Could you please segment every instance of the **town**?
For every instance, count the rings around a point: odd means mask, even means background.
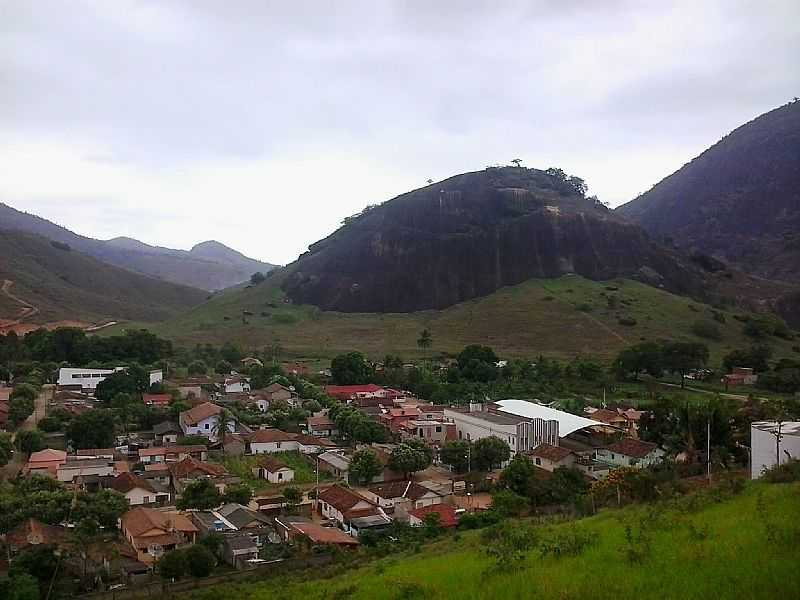
[[[232,344],[177,352],[164,340],[142,330],[108,338],[90,337],[78,330],[59,329],[1,338],[0,399],[0,455],[5,483],[0,484],[0,541],[4,548],[0,565],[12,586],[29,583],[38,590],[53,586],[66,595],[106,591],[116,593],[169,583],[213,581],[213,576],[268,572],[280,565],[311,569],[341,554],[385,550],[524,515],[553,514],[575,517],[652,498],[669,486],[686,492],[738,478],[758,478],[776,468],[798,470],[800,427],[797,398],[763,392],[750,364],[735,364],[715,385],[732,393],[682,389],[712,377],[701,361],[662,367],[647,363],[652,376],[642,375],[626,349],[609,373],[588,360],[566,366],[540,356],[536,361],[502,360],[487,346],[468,346],[457,356],[409,364],[392,355],[373,363],[356,351],[335,357],[329,364],[283,361],[268,351],[246,353]],[[543,391],[557,384],[560,391],[545,398],[497,396],[497,390]],[[679,372],[679,384],[669,383],[669,369]],[[420,335],[420,347],[430,344],[430,331]],[[489,382],[496,384],[492,400],[484,393]],[[430,397],[449,397],[448,402],[433,402]]]

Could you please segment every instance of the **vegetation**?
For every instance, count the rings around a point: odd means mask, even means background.
[[[798,559],[795,541],[800,533],[795,518],[800,484],[768,485],[758,483],[736,496],[719,490],[655,504],[608,511],[580,521],[538,526],[526,520],[482,532],[459,532],[457,542],[449,537],[418,550],[408,544],[409,551],[319,582],[305,576],[275,581],[222,585],[189,595],[198,600],[215,600],[229,597],[268,598],[279,588],[282,599],[324,600],[346,590],[346,598],[395,600],[403,584],[414,584],[418,597],[442,599],[532,597],[545,599],[597,597],[599,581],[605,598],[694,599],[737,597],[760,599],[783,597],[786,590],[800,586],[800,575],[794,567]],[[511,557],[516,568],[508,569],[494,555]],[[790,534],[769,536],[767,532],[784,530]]]
[[[696,336],[690,328],[700,316],[724,315],[726,311],[699,303],[690,308],[684,298],[636,281],[620,279],[598,283],[578,276],[534,280],[501,289],[485,297],[460,303],[440,311],[382,314],[323,312],[313,306],[288,304],[280,286],[284,274],[278,273],[262,285],[247,289],[223,292],[178,318],[150,327],[159,335],[185,345],[230,340],[253,348],[279,343],[285,354],[329,358],[357,349],[374,359],[389,354],[411,358],[427,356],[430,351],[417,345],[421,330],[436,332],[435,350],[453,357],[467,345],[491,343],[494,350],[504,358],[535,356],[543,352],[554,358],[571,360],[578,356],[590,356],[609,362],[624,348],[641,341],[678,340],[703,342],[709,346],[709,363],[717,364],[725,353],[750,345],[751,339],[743,333],[741,324],[728,311],[726,322],[718,324],[723,339],[710,340]],[[775,337],[768,339],[777,356],[791,356],[792,342]],[[236,318],[244,309],[259,315],[266,310],[269,316],[252,318],[245,324]],[[276,311],[271,305],[292,316],[292,323],[280,323],[272,317]],[[631,327],[618,324],[619,316],[631,316],[637,324]],[[576,310],[579,304],[588,304],[593,309],[588,313]],[[108,335],[130,324],[104,330],[101,335]]]
[[[378,475],[384,470],[376,454],[367,448],[356,451],[352,456],[348,473],[352,482],[361,485],[367,485]]]

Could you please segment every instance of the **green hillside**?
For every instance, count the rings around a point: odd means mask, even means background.
[[[0,284],[7,280],[12,282],[2,294],[0,302],[0,319],[16,319],[22,306],[9,293],[39,310],[24,322],[43,323],[66,319],[93,322],[110,319],[126,319],[157,320],[172,316],[203,301],[208,294],[202,290],[170,283],[101,262],[62,243],[54,242],[35,234],[0,230]]]
[[[485,555],[480,532],[460,533],[458,539],[448,537],[416,553],[410,552],[380,560],[362,568],[328,579],[266,581],[248,584],[219,586],[195,593],[192,598],[211,600],[236,597],[251,600],[324,600],[337,598],[357,600],[435,599],[482,600],[515,598],[558,599],[701,599],[714,600],[731,598],[766,599],[795,597],[794,592],[800,588],[800,527],[796,518],[800,511],[800,484],[770,485],[753,483],[741,494],[718,504],[701,495],[697,512],[684,501],[677,509],[659,505],[656,510],[641,507],[607,511],[577,523],[581,531],[597,534],[597,541],[577,556],[541,556],[537,548],[530,553],[519,568],[496,572],[489,570],[492,561]],[[626,527],[630,527],[635,540],[641,531],[650,544],[636,543],[641,561],[627,559]],[[538,528],[540,540],[552,539],[576,525],[564,523],[555,526]]]
[[[752,341],[742,333],[743,324],[734,317],[734,312],[722,311],[725,323],[714,321],[714,308],[632,280],[597,282],[575,276],[565,276],[557,279],[531,280],[519,285],[503,288],[488,296],[458,304],[443,310],[385,314],[324,312],[315,307],[289,304],[280,288],[280,273],[260,285],[221,293],[184,314],[153,327],[156,332],[183,344],[232,340],[249,349],[278,344],[287,355],[326,358],[355,348],[377,358],[389,352],[410,358],[423,356],[416,343],[420,331],[427,327],[433,334],[433,351],[454,353],[471,343],[490,344],[505,357],[531,357],[540,353],[568,358],[580,355],[611,359],[623,346],[648,339],[670,338],[704,341],[711,349],[713,363],[731,349],[749,346]],[[713,322],[721,334],[721,340],[700,339],[690,331],[696,321]],[[791,342],[775,338],[770,341],[778,355],[791,353]]]

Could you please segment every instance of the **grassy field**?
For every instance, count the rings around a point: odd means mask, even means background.
[[[568,359],[581,355],[610,360],[624,346],[644,340],[672,338],[708,342],[714,364],[730,349],[748,346],[751,341],[742,334],[742,323],[733,318],[733,313],[725,313],[725,323],[716,323],[722,335],[720,340],[701,340],[690,331],[695,320],[712,320],[713,308],[631,280],[596,282],[576,276],[566,276],[558,279],[529,281],[519,285],[504,288],[486,297],[462,303],[440,311],[426,311],[403,314],[350,314],[321,311],[314,307],[293,305],[286,302],[277,282],[271,279],[259,286],[223,293],[177,318],[149,326],[156,332],[184,345],[206,342],[236,341],[246,348],[261,348],[278,344],[286,355],[295,357],[328,358],[356,348],[377,359],[390,352],[408,358],[419,358],[423,356],[416,343],[420,331],[427,327],[433,334],[432,352],[456,353],[469,343],[491,344],[503,357],[534,357],[541,354]],[[791,354],[791,342],[776,339],[771,341],[777,356]],[[140,326],[134,323],[108,329],[103,333],[114,333],[125,327]],[[636,324],[621,324],[621,320],[634,319]]]
[[[770,599],[795,597],[800,585],[800,526],[796,520],[800,510],[800,484],[769,485],[753,484],[737,497],[717,504],[710,503],[698,511],[661,510],[651,513],[650,550],[641,562],[629,562],[625,557],[625,530],[630,523],[635,533],[647,508],[633,508],[605,512],[579,522],[578,528],[598,534],[598,542],[577,556],[542,558],[535,549],[519,568],[504,572],[490,572],[491,561],[483,551],[480,532],[463,533],[423,548],[420,552],[389,557],[329,579],[305,580],[298,578],[214,587],[187,597],[206,600],[237,598],[252,600],[331,600],[335,599],[370,600],[433,599],[476,600],[534,598],[541,600],[630,599]],[[544,538],[574,525],[562,524],[543,529]],[[766,520],[759,516],[758,499],[761,494]],[[769,528],[780,532],[770,540]]]
[[[272,484],[263,479],[258,479],[253,476],[251,469],[259,462],[259,456],[228,456],[221,460],[230,473],[240,477],[255,490],[259,492],[277,491],[286,486]],[[295,479],[288,485],[302,485],[314,483],[316,479],[314,467],[298,452],[273,453],[272,456],[281,460],[295,471]],[[326,481],[330,479],[328,473],[320,472],[320,481]]]

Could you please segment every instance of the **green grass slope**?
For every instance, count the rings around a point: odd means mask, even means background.
[[[480,532],[471,532],[424,547],[422,551],[386,558],[333,578],[302,581],[301,576],[285,580],[219,586],[194,593],[191,598],[206,600],[237,598],[252,600],[327,600],[337,598],[357,600],[397,600],[405,598],[448,600],[503,600],[511,598],[546,600],[596,599],[677,600],[762,599],[795,598],[800,587],[800,547],[796,544],[800,535],[800,484],[780,485],[752,484],[742,494],[721,503],[709,503],[695,513],[684,510],[659,510],[649,520],[650,553],[640,562],[629,562],[624,555],[626,525],[634,522],[634,532],[647,508],[633,508],[605,512],[577,523],[581,529],[597,533],[598,542],[577,556],[542,558],[537,550],[531,552],[521,567],[507,572],[486,572],[491,563],[483,552]],[[780,532],[775,539],[768,539],[766,523]],[[569,528],[572,524],[560,524],[548,529],[551,534]],[[766,521],[760,515],[757,506],[760,493],[765,510]]]
[[[287,355],[328,358],[342,352],[357,349],[377,358],[391,352],[408,358],[422,356],[416,342],[422,328],[428,327],[433,333],[433,351],[454,353],[471,343],[490,344],[505,357],[531,357],[542,353],[569,359],[579,355],[610,359],[624,346],[644,340],[667,338],[703,341],[709,345],[715,363],[730,349],[748,346],[752,341],[742,334],[742,323],[733,318],[732,311],[725,314],[725,323],[716,323],[722,335],[720,340],[700,339],[691,332],[694,321],[713,319],[713,308],[632,280],[597,282],[577,276],[567,276],[556,279],[530,280],[520,285],[503,288],[488,296],[458,304],[443,310],[385,314],[324,312],[315,307],[288,304],[280,287],[280,273],[261,285],[224,292],[181,316],[154,326],[155,331],[180,343],[236,341],[248,348],[278,344]],[[771,340],[777,355],[790,353],[791,341]],[[620,324],[626,318],[635,320],[635,325]]]
[[[90,321],[105,319],[126,319],[159,320],[173,316],[203,301],[208,293],[198,289],[170,283],[107,264],[75,250],[56,246],[49,240],[38,235],[14,231],[0,231],[0,282],[6,279],[14,282],[9,292],[40,309],[29,321],[40,323],[64,319]],[[13,319],[18,315],[20,305],[5,295],[0,303],[0,318]]]

